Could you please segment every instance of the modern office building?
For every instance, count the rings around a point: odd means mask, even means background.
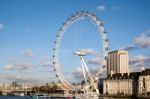
[[[110,75],[112,72],[112,74],[117,73],[128,73],[129,71],[129,67],[128,63],[129,65],[128,60],[128,52],[124,50],[115,50],[117,51],[113,51],[108,53],[107,68],[107,75]]]

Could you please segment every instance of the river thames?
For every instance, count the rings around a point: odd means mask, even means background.
[[[35,99],[37,98],[33,98],[29,96],[0,96],[0,99]],[[49,98],[39,97],[36,99],[72,99],[70,98]],[[111,98],[101,98],[103,97],[99,98],[100,99],[113,99]],[[83,99],[83,97],[81,98],[77,98],[79,99]],[[90,99],[89,97],[88,99]],[[87,99],[87,98],[86,97],[86,99]],[[94,98],[93,97],[93,99],[94,99]],[[96,97],[96,99],[97,99],[97,98]]]

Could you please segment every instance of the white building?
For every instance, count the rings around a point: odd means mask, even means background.
[[[150,96],[150,69],[145,69],[147,70],[142,71],[140,76],[139,79],[139,91],[138,89],[139,92],[140,97],[141,96],[145,95],[143,96]]]
[[[138,78],[140,74],[140,72],[136,72],[134,73],[119,73],[113,74],[108,76],[107,78],[104,82],[103,91],[104,94],[113,95],[127,95],[131,96],[133,95],[137,95],[138,90],[137,85],[138,87]]]
[[[142,67],[142,72],[129,72],[128,54],[128,52],[123,50],[119,50],[115,51],[109,52],[108,56],[107,65],[107,74],[108,74],[106,79],[104,80],[103,85],[103,94],[114,95],[122,95],[135,96],[139,95],[140,96],[150,96],[150,69],[146,69],[145,71]]]
[[[10,84],[5,83],[1,83],[3,84],[0,84],[0,90],[2,93],[2,95],[7,95],[7,93],[11,91],[11,89]]]
[[[23,84],[22,85],[22,89],[31,89],[35,86],[37,86],[32,83],[25,83]]]
[[[113,51],[108,53],[107,68],[107,75],[108,75],[112,73],[125,73],[129,72],[129,68],[128,63],[129,65],[128,60],[128,52],[124,50],[115,50],[117,51]]]
[[[147,69],[141,72],[127,73],[122,74],[120,73],[113,74],[108,76],[103,83],[103,94],[114,95],[127,95],[131,96],[129,95],[136,96],[134,95],[145,96],[150,96],[150,69]]]

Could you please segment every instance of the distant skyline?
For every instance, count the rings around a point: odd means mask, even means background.
[[[88,11],[92,12],[102,20],[108,33],[110,51],[121,49],[125,49],[129,51],[130,60],[132,60],[132,67],[129,67],[134,71],[139,71],[140,65],[144,65],[146,68],[150,68],[150,11],[150,0],[86,0],[0,0],[0,83],[5,82],[15,81],[26,82],[35,82],[44,83],[49,82],[55,80],[55,76],[53,73],[52,58],[54,43],[58,31],[64,21],[72,14],[78,11]],[[83,47],[79,43],[86,34],[83,33],[90,33],[87,31],[92,31],[94,37],[88,37],[87,41],[97,42],[98,38],[94,26],[87,22],[81,21],[74,25],[67,31],[65,36],[62,42],[61,51],[62,57],[67,57],[63,53],[67,49],[74,50],[71,46],[78,44],[78,48],[79,47]],[[74,60],[67,56],[69,59],[62,58],[63,65],[66,65],[65,61],[70,61],[75,64],[72,66],[68,66],[65,71],[63,68],[63,72],[71,74],[79,77],[78,73],[81,71],[79,67],[72,67],[80,63],[76,64]],[[94,56],[93,59],[87,61],[90,63],[96,63],[101,59]],[[94,46],[91,42],[91,44],[97,51],[98,49],[99,43],[95,43]],[[89,43],[83,45],[86,47]],[[71,44],[73,42],[77,42],[77,43]],[[81,30],[82,27],[85,30]],[[72,34],[68,33],[72,31]],[[77,69],[69,70],[73,68]],[[77,38],[78,39],[72,39]]]

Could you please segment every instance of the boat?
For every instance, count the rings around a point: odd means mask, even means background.
[[[75,97],[77,99],[99,99],[99,96],[97,94],[93,93],[86,93],[82,94],[76,94]]]
[[[20,93],[20,96],[25,96],[24,93]]]

